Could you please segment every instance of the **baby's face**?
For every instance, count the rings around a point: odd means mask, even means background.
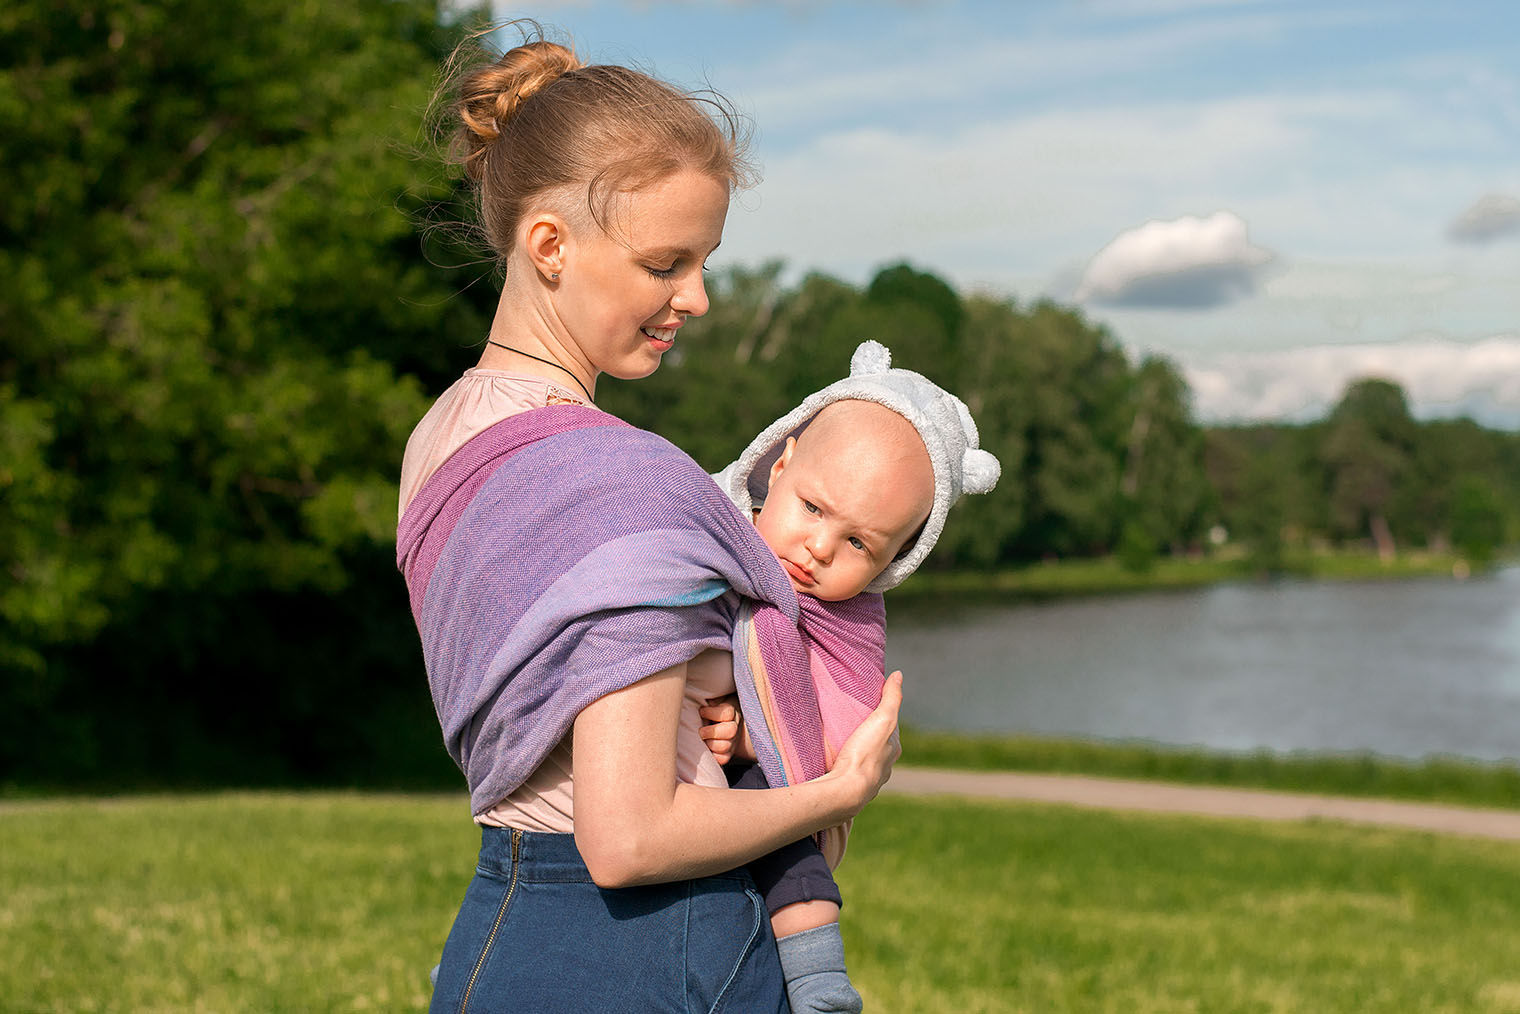
[[[771,471],[769,492],[755,523],[762,537],[776,554],[797,592],[832,602],[854,597],[879,575],[926,519],[933,499],[933,476],[927,453],[919,442],[915,453],[887,453],[869,443],[868,434],[846,447],[799,446],[791,440]]]

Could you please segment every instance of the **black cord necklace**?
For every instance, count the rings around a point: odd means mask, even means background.
[[[586,387],[573,372],[559,364],[552,361],[495,341],[488,338],[486,343],[524,356],[544,364],[561,370],[567,374],[586,395],[588,402],[594,403],[594,399]]]

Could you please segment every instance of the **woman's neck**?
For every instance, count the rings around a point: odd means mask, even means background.
[[[507,371],[542,378],[584,394],[594,400],[596,378],[569,353],[570,341],[559,337],[560,331],[546,301],[515,298],[510,294],[514,291],[509,278],[508,286],[504,287],[485,346],[477,364],[477,368]]]

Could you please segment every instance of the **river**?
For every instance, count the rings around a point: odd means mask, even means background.
[[[1145,740],[1218,749],[1373,753],[1410,759],[1444,753],[1486,760],[1520,759],[1520,567],[1465,581],[1424,579],[1378,582],[1283,582],[1227,584],[1203,589],[1013,605],[888,602],[888,665],[906,673],[903,721],[919,728]]]

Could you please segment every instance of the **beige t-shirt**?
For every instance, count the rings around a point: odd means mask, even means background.
[[[432,474],[469,439],[490,426],[517,413],[554,404],[587,404],[583,396],[542,378],[477,368],[468,371],[437,400],[414,430],[405,450],[400,486],[399,517]],[[475,820],[479,823],[538,831],[566,833],[573,832],[573,773],[571,735],[565,736],[524,784]],[[690,662],[675,745],[677,778],[682,782],[715,787],[726,787],[725,775],[700,738],[701,719],[697,709],[709,700],[735,692],[731,656],[728,652],[707,650]]]

